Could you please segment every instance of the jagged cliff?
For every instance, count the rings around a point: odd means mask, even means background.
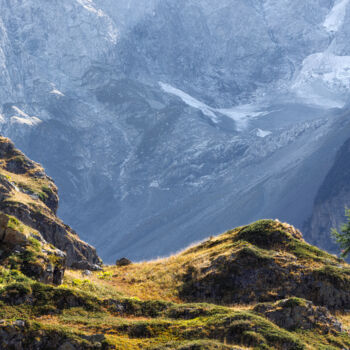
[[[23,153],[16,149],[9,139],[0,136],[0,236],[1,252],[0,259],[4,263],[8,263],[12,266],[17,266],[24,273],[43,282],[61,283],[65,267],[97,268],[97,264],[101,262],[94,248],[82,241],[74,231],[57,217],[58,201],[57,188],[52,179],[47,176],[40,165],[28,159]]]

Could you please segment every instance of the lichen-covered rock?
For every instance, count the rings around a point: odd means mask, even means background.
[[[106,341],[104,336],[98,337],[99,342],[93,338],[89,339],[86,337],[74,337],[61,331],[49,329],[35,329],[25,322],[18,319],[17,321],[0,324],[0,349],[17,350],[46,350],[50,349],[69,350],[103,350],[114,349]]]
[[[76,291],[64,288],[60,288],[50,285],[43,284],[38,282],[34,283],[33,282],[25,283],[17,282],[8,285],[0,291],[0,300],[9,305],[28,305],[32,307],[43,308],[44,312],[53,313],[60,313],[62,310],[77,307],[82,307],[90,310],[99,309],[99,301],[95,297]]]
[[[28,239],[24,232],[20,232],[19,223],[17,219],[4,214],[0,212],[0,242],[8,246],[24,245],[28,243]]]
[[[66,254],[65,263],[67,266],[71,266],[75,263],[86,262],[90,267],[102,263],[93,247],[79,239],[78,235],[68,226],[63,223],[56,215],[58,204],[57,188],[51,178],[46,175],[42,167],[38,164],[28,159],[23,153],[16,149],[11,141],[5,137],[0,137],[0,241],[5,244],[22,245],[26,244],[26,237],[19,231],[7,227],[8,214],[20,222],[38,232],[41,237],[47,242]]]
[[[309,300],[318,305],[325,306],[331,309],[346,309],[350,303],[350,268],[339,259],[306,243],[298,230],[289,225],[271,220],[263,220],[256,223],[230,231],[216,241],[207,241],[183,254],[193,253],[194,249],[208,249],[216,244],[227,244],[227,249],[220,254],[213,253],[204,263],[197,263],[193,262],[186,264],[186,271],[183,276],[183,284],[180,288],[180,295],[187,301],[205,301],[223,304],[267,302],[275,301],[295,296]]]
[[[98,271],[102,270],[102,267],[98,264],[93,264],[86,260],[82,260],[80,261],[74,262],[71,266],[73,269],[84,270],[83,272],[90,271]]]
[[[14,217],[0,213],[0,245],[2,249],[0,255],[0,263],[2,264],[21,271],[27,276],[44,283],[61,284],[66,266],[66,254],[53,246],[47,243],[38,232],[33,232],[32,229],[26,226]]]
[[[273,304],[269,303],[259,304],[253,309],[258,313],[263,315],[279,326],[288,330],[302,329],[307,330],[318,328],[326,333],[337,331],[338,332],[343,332],[343,325],[333,316],[331,314],[327,308],[323,307],[315,306],[312,302],[297,298],[290,298],[288,299],[282,300]]]

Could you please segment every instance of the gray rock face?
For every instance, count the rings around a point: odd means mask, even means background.
[[[104,259],[111,263],[117,256],[127,256],[134,260],[169,254],[198,239],[262,217],[279,217],[300,227],[311,214],[316,193],[330,168],[337,150],[347,138],[350,122],[338,109],[345,108],[350,80],[348,73],[350,47],[347,37],[350,9],[347,0],[278,1],[270,0],[221,0],[215,3],[208,0],[173,1],[167,0],[138,1],[86,0],[44,2],[30,0],[0,1],[0,98],[1,132],[10,137],[32,158],[42,163],[61,189],[60,216],[77,229],[82,238],[95,245]]]
[[[326,177],[316,196],[314,207],[313,214],[310,220],[307,224],[307,228],[310,233],[310,239],[320,246],[338,253],[339,247],[334,243],[330,246],[326,239],[328,237],[332,228],[339,229],[344,222],[346,222],[345,212],[345,208],[350,206],[350,189],[349,182],[350,174],[349,170],[350,162],[350,140],[348,139],[342,146],[338,152],[333,165]]]
[[[12,250],[17,246],[26,247],[32,238],[36,241],[38,246],[52,244],[56,249],[50,253],[45,251],[42,258],[45,262],[44,266],[29,266],[27,274],[40,275],[40,281],[55,280],[55,268],[51,266],[49,254],[53,261],[60,261],[57,279],[61,282],[65,267],[81,261],[85,262],[89,267],[101,262],[94,248],[81,240],[73,230],[62,222],[56,215],[58,203],[57,189],[52,179],[46,175],[42,167],[28,158],[21,152],[17,150],[8,138],[0,137],[0,242],[1,246]],[[35,232],[30,236],[25,231],[23,224]],[[34,259],[21,259],[28,262]],[[36,251],[42,249],[37,247]]]
[[[257,312],[265,316],[280,327],[290,330],[301,329],[309,329],[320,328],[324,333],[328,333],[332,330],[335,330],[339,332],[343,332],[343,325],[330,313],[328,309],[324,307],[314,306],[312,302],[301,299],[293,298],[289,298],[278,302],[274,304],[259,304],[253,309]]]
[[[112,347],[105,344],[102,346],[100,342],[87,341],[83,342],[83,339],[70,339],[69,336],[65,335],[58,331],[54,330],[43,331],[30,329],[30,327],[26,325],[24,321],[19,320],[11,324],[4,324],[0,325],[0,346],[4,349],[33,350],[43,350],[51,348],[56,348],[60,350],[86,350],[111,349]]]

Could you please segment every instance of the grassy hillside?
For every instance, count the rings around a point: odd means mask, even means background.
[[[7,139],[0,137],[0,349],[8,350],[153,349],[199,350],[204,349],[268,349],[291,350],[314,349],[349,349],[350,301],[350,266],[340,259],[306,243],[298,230],[287,224],[271,220],[265,220],[231,230],[217,237],[212,237],[173,256],[164,259],[121,266],[99,266],[100,261],[94,249],[84,242],[56,216],[58,202],[57,189],[52,180],[46,176],[41,166],[29,160]]]
[[[269,220],[265,220],[221,234],[167,259],[129,265],[124,267],[105,266],[104,270],[86,275],[81,271],[67,270],[62,286],[44,285],[28,278],[17,271],[3,267],[1,271],[1,319],[0,329],[15,327],[29,344],[35,338],[40,349],[40,339],[65,339],[65,348],[62,342],[50,340],[44,348],[75,349],[289,349],[350,349],[350,338],[346,327],[350,322],[350,317],[343,311],[342,304],[347,302],[350,280],[350,266],[343,261],[304,242],[299,232],[289,225]],[[255,281],[247,277],[255,270]],[[24,324],[15,326],[16,320],[25,320]]]

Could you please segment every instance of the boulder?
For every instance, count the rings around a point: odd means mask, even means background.
[[[86,260],[79,260],[81,261],[74,262],[71,267],[74,269],[87,271],[85,270],[94,271],[100,271],[102,270],[101,266],[97,264],[93,264],[90,262]]]
[[[124,257],[122,258],[117,260],[116,262],[116,266],[120,267],[127,266],[132,264],[132,261]]]

